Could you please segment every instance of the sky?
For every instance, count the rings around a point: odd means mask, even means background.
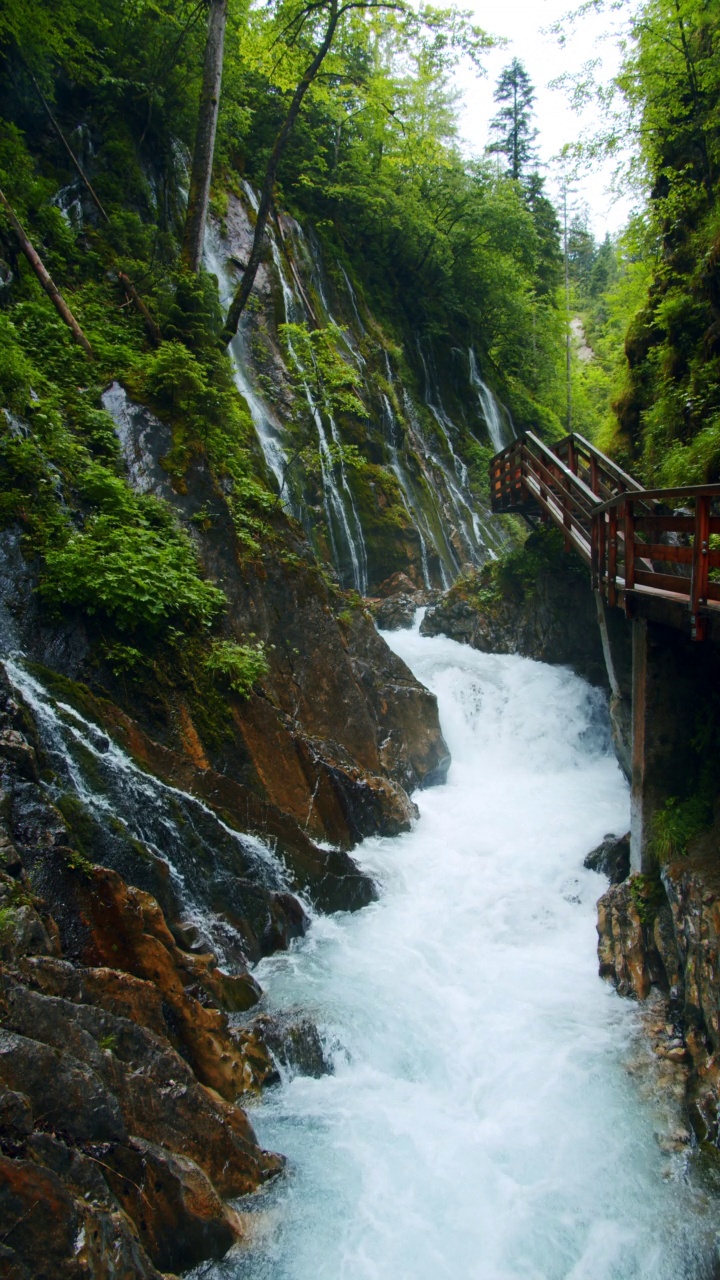
[[[567,40],[563,47],[548,29],[576,5],[570,0],[494,0],[462,0],[461,8],[473,10],[475,22],[494,37],[504,37],[508,43],[485,54],[486,75],[479,79],[466,70],[460,76],[465,103],[461,116],[461,131],[467,149],[481,155],[490,138],[490,122],[497,110],[492,94],[501,70],[516,56],[522,61],[535,87],[536,127],[540,130],[537,143],[549,194],[558,205],[559,195],[551,161],[565,143],[577,140],[584,129],[593,127],[593,109],[579,117],[569,104],[568,96],[562,89],[550,89],[549,82],[567,72],[577,71],[590,59],[601,58],[601,66],[596,73],[600,79],[609,79],[619,65],[619,51],[603,14],[589,14],[572,27],[566,26]],[[581,176],[574,184],[574,205],[587,205],[590,225],[598,239],[618,231],[626,224],[632,206],[628,198],[618,198],[609,191],[613,166],[609,163]]]

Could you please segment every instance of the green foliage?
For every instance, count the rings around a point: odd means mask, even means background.
[[[658,877],[641,874],[633,874],[629,881],[630,894],[642,923],[646,928],[652,925],[658,912],[666,900],[666,896],[661,882]]]
[[[515,180],[522,178],[535,156],[534,142],[538,131],[532,126],[534,95],[533,87],[523,64],[516,58],[504,69],[498,80],[494,95],[495,102],[500,104],[499,111],[491,123],[496,135],[489,151],[504,154],[508,164],[508,175]]]
[[[252,691],[253,686],[269,673],[269,666],[262,643],[251,645],[243,645],[235,642],[217,640],[213,644],[205,660],[205,669],[214,677],[220,678],[229,688],[242,697],[247,697]]]
[[[11,906],[2,906],[0,909],[0,945],[6,945],[12,942],[14,938],[17,925],[17,909]]]
[[[533,589],[539,574],[560,570],[571,573],[578,568],[572,559],[565,553],[562,535],[554,526],[542,526],[527,537],[521,545],[511,546],[492,561],[463,577],[451,589],[450,596],[454,595],[471,603],[480,611],[491,611],[505,600],[520,602]]]
[[[661,866],[675,857],[682,856],[687,853],[689,842],[711,824],[713,807],[710,797],[702,794],[694,794],[683,801],[673,796],[653,815],[652,830],[652,849]]]
[[[107,617],[122,631],[132,632],[140,628],[156,630],[171,619],[178,618],[207,626],[224,606],[225,597],[219,589],[199,579],[195,555],[187,537],[179,531],[157,530],[147,525],[121,526],[110,515],[98,515],[88,521],[84,531],[71,534],[64,546],[48,552],[41,588],[43,596],[53,604],[81,606],[90,614],[99,613]]]

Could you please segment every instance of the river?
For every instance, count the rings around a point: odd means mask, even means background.
[[[257,972],[271,1008],[308,1010],[318,1020],[334,1060],[334,1073],[319,1079],[288,1077],[250,1113],[262,1142],[290,1157],[288,1176],[254,1202],[252,1246],[197,1274],[230,1280],[669,1280],[705,1276],[715,1213],[684,1173],[684,1155],[664,1155],[655,1137],[662,1104],[644,1096],[627,1063],[637,1051],[640,1013],[596,977],[595,903],[606,881],[581,866],[583,857],[607,832],[627,830],[629,802],[626,785],[611,753],[602,697],[570,672],[513,656],[485,656],[449,640],[423,638],[415,631],[389,634],[386,639],[439,698],[441,722],[454,759],[447,784],[418,794],[420,817],[412,832],[397,838],[365,840],[355,855],[382,887],[378,903],[354,915],[315,918],[310,932],[291,952],[264,960]]]

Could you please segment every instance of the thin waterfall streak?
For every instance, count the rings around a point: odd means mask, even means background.
[[[367,554],[362,527],[341,455],[342,441],[332,415],[327,413],[333,443],[337,453],[337,461],[333,458],[322,419],[322,413],[310,389],[302,362],[292,341],[288,337],[288,349],[300,375],[305,396],[317,432],[323,490],[323,502],[335,566],[341,572],[342,566],[338,544],[332,527],[333,523],[345,545],[345,551],[350,562],[354,587],[361,594],[367,594],[368,580]],[[276,238],[271,234],[270,239],[272,256],[282,291],[286,320],[288,324],[300,323],[307,317],[303,301],[299,300],[286,274]],[[336,467],[340,478],[340,490],[335,475]]]
[[[499,402],[480,375],[474,348],[470,346],[468,354],[470,382],[477,395],[483,417],[495,452],[499,452],[517,436],[509,410]],[[503,409],[507,421],[503,422]]]
[[[292,505],[285,482],[288,459],[281,440],[282,430],[277,419],[251,384],[250,363],[246,352],[244,333],[240,328],[231,341],[229,349],[235,385],[246,403],[268,468],[276,480],[285,508],[292,514]],[[216,228],[206,225],[203,253],[207,269],[217,277],[221,304],[225,312],[230,302],[234,291],[234,284],[227,265],[227,258],[223,255]]]

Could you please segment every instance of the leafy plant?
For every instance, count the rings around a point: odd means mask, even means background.
[[[218,641],[214,642],[205,662],[206,669],[210,674],[221,678],[227,686],[242,697],[248,697],[254,684],[268,674],[269,666],[265,653],[263,644],[259,642],[255,645],[245,645],[230,641]]]
[[[73,534],[62,547],[48,552],[41,590],[46,599],[56,605],[82,606],[89,614],[103,613],[122,631],[133,632],[142,626],[155,631],[174,617],[207,626],[225,605],[225,594],[213,585],[200,579],[195,555],[187,536],[178,529],[158,531],[145,526],[123,527],[110,516],[100,515],[89,520],[84,531]]]
[[[690,841],[701,832],[709,827],[712,820],[712,804],[709,796],[697,792],[683,801],[675,797],[671,798],[654,814],[652,824],[652,848],[661,866],[673,858],[686,855]]]

